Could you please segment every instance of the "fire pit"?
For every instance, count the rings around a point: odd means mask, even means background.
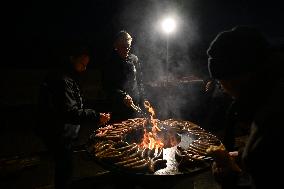
[[[97,129],[90,137],[88,145],[88,151],[95,160],[109,169],[127,173],[134,173],[162,175],[182,174],[191,172],[200,168],[205,168],[209,166],[208,162],[211,158],[207,155],[206,150],[211,145],[220,145],[221,143],[216,137],[190,121],[184,121],[169,119],[163,121],[151,118],[141,118],[129,119],[120,123],[116,123]]]

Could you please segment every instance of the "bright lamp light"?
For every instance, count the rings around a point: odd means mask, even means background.
[[[176,27],[176,23],[175,23],[174,19],[171,18],[167,18],[163,20],[162,25],[162,29],[163,27],[164,32],[168,34],[173,32],[174,31]]]

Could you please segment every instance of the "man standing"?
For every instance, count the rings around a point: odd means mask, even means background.
[[[92,109],[85,109],[83,102],[83,97],[80,89],[79,80],[80,75],[84,73],[89,63],[89,56],[87,51],[85,48],[72,44],[61,52],[63,58],[62,67],[55,72],[48,75],[40,87],[38,106],[38,126],[37,130],[49,150],[53,153],[55,161],[55,188],[65,188],[72,175],[72,164],[73,142],[78,136],[80,125],[85,121],[93,121],[99,124],[104,124],[110,119],[110,115],[105,113],[99,113]]]
[[[112,104],[110,108],[113,113],[112,116],[114,120],[121,120],[136,117],[135,110],[132,108],[138,105],[143,105],[144,99],[144,90],[142,80],[142,73],[141,66],[138,60],[137,56],[130,53],[132,38],[126,31],[120,31],[117,35],[114,42],[113,47],[113,51],[110,60],[104,67],[104,88],[111,103]]]

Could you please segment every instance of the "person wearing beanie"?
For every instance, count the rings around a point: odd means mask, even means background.
[[[284,88],[283,71],[271,61],[273,55],[269,43],[261,33],[254,28],[243,26],[237,26],[230,30],[220,32],[211,43],[207,51],[208,59],[208,68],[211,78],[219,81],[224,91],[235,99],[227,115],[229,132],[225,133],[231,137],[225,136],[223,140],[226,148],[222,156],[216,157],[212,167],[213,174],[218,182],[222,185],[222,188],[277,188],[281,182],[280,176],[277,172],[278,169],[282,170],[283,166],[281,162],[283,158],[279,154],[280,148],[284,143],[281,139],[284,135],[280,132],[280,128],[283,123],[282,119],[284,102]],[[234,143],[234,129],[241,125],[244,128],[248,128],[249,133],[248,138],[243,149],[237,149]],[[229,153],[232,150],[239,150],[239,152]],[[221,164],[216,162],[227,162]]]

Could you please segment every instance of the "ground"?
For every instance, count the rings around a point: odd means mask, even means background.
[[[70,188],[94,188],[105,189],[128,188],[139,189],[150,188],[159,186],[166,189],[181,189],[185,188],[190,189],[218,189],[220,188],[214,180],[211,174],[210,170],[194,175],[170,176],[160,177],[162,176],[127,176],[109,172],[97,164],[84,152],[74,152],[74,172]],[[46,154],[39,158],[34,158],[31,164],[20,170],[12,172],[1,179],[0,188],[7,189],[21,188],[34,189],[53,189],[53,162],[50,156]],[[130,186],[126,186],[128,182]]]

